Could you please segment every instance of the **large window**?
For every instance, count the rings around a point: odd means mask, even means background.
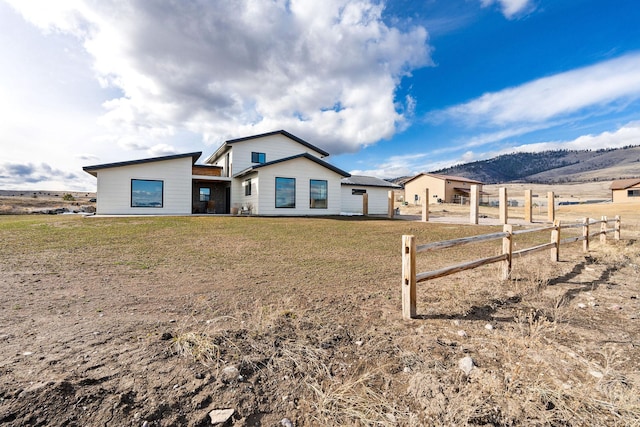
[[[310,208],[325,209],[327,208],[327,191],[328,185],[326,180],[315,180],[311,179],[310,182]]]
[[[640,197],[640,190],[635,189],[633,190],[626,190],[628,191],[627,196],[630,197]]]
[[[251,155],[251,162],[254,163],[258,163],[262,164],[266,162],[266,154],[264,153],[256,152],[252,152]]]
[[[275,208],[295,208],[295,188],[296,182],[295,178],[291,178],[275,177]]]
[[[144,207],[159,208],[163,207],[163,181],[159,180],[149,180],[131,179],[131,207]]]
[[[202,202],[206,202],[210,200],[211,193],[210,195],[211,189],[209,188],[200,188],[199,193],[199,200]]]
[[[252,180],[250,179],[248,179],[244,181],[245,196],[250,196],[252,193]]]

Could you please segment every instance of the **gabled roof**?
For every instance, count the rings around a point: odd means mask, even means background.
[[[345,185],[366,186],[375,187],[401,188],[400,186],[379,178],[368,176],[354,175],[349,176],[351,177],[343,178],[340,184]]]
[[[101,169],[129,166],[134,165],[154,162],[178,159],[182,158],[191,157],[193,165],[199,159],[203,152],[194,152],[190,153],[180,154],[143,159],[128,161],[111,163],[96,165],[82,167],[84,171],[94,176],[97,176],[97,171]]]
[[[613,190],[620,190],[629,188],[634,186],[640,184],[640,178],[634,178],[632,179],[626,179],[614,181],[611,184],[610,189]]]
[[[349,177],[350,174],[320,159],[308,153],[302,153],[300,154],[268,162],[262,164],[258,164],[244,170],[238,173],[233,176],[235,178],[241,177],[258,169],[276,164],[285,162],[301,158],[304,158],[312,161],[332,171],[345,177]]]
[[[455,176],[444,175],[429,173],[421,173],[408,180],[404,182],[405,185],[410,182],[422,176],[428,176],[436,178],[443,180],[457,181],[462,182],[466,182],[474,184],[483,184],[482,182],[475,180],[463,177]]]
[[[205,160],[205,163],[209,163],[210,161],[219,157],[224,151],[228,149],[230,145],[241,142],[276,135],[280,134],[293,140],[308,148],[313,150],[321,155],[321,156],[326,157],[330,155],[329,153],[316,146],[315,146],[300,138],[284,130],[279,130],[271,132],[234,139],[225,141],[214,153]]]
[[[323,150],[284,130],[280,130],[267,133],[251,136],[229,140],[225,143],[231,144],[264,137],[280,134],[289,138],[315,151],[324,156],[329,156],[329,153]]]

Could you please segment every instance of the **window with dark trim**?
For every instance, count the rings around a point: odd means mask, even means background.
[[[635,189],[633,190],[626,190],[628,191],[627,194],[628,197],[640,197],[640,189]]]
[[[275,208],[296,208],[295,199],[295,190],[296,182],[295,178],[275,177]]]
[[[264,153],[256,152],[252,152],[251,155],[251,162],[254,163],[258,163],[262,164],[266,162],[266,154]]]
[[[210,188],[203,187],[199,189],[199,199],[201,202],[205,202],[210,200],[211,190]]]
[[[163,208],[163,188],[164,182],[161,180],[153,180],[131,179],[131,207],[159,208]]]
[[[252,193],[252,180],[250,179],[246,179],[244,182],[245,196],[250,196]]]
[[[318,180],[310,179],[310,208],[315,209],[326,209],[328,204],[328,185],[326,180]]]
[[[366,189],[352,189],[352,195],[362,195],[367,193]]]

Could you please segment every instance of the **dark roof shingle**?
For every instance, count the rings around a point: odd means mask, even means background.
[[[400,186],[379,178],[368,176],[354,175],[350,175],[352,176],[342,179],[341,184],[344,185],[370,186],[377,187],[400,188]]]

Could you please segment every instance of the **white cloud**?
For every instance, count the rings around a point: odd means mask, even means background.
[[[612,132],[607,131],[596,134],[583,135],[571,140],[550,141],[516,145],[511,145],[498,149],[477,152],[470,150],[465,151],[447,158],[442,158],[442,154],[453,152],[478,145],[473,143],[457,145],[453,147],[440,150],[432,150],[427,153],[416,153],[399,156],[393,156],[369,170],[356,170],[349,172],[355,175],[368,175],[383,178],[394,178],[402,176],[411,176],[419,173],[438,170],[460,164],[489,159],[500,155],[518,152],[537,152],[553,150],[595,150],[605,148],[618,148],[640,144],[640,121],[632,121]]]
[[[156,157],[177,154],[178,152],[175,147],[172,146],[167,144],[161,143],[163,144],[157,144],[149,148],[149,152],[152,156]]]
[[[433,150],[426,153],[415,153],[397,156],[391,156],[383,162],[376,164],[374,169],[350,170],[351,175],[364,175],[373,176],[384,179],[395,178],[415,175],[419,173],[432,171],[444,168],[452,165],[476,160],[473,152],[469,151],[463,154],[462,157],[453,159],[441,159]]]
[[[22,163],[4,162],[0,162],[0,181],[5,189],[21,188],[37,190],[81,190],[86,188],[85,182],[89,180],[83,176],[81,172],[74,173],[58,169],[46,163],[40,163],[36,164],[29,162]]]
[[[564,149],[573,150],[595,150],[605,148],[619,148],[634,145],[640,145],[640,121],[632,121],[612,132],[608,131],[593,135],[591,134],[580,136],[572,140],[564,141],[551,141],[513,146],[506,148],[494,155],[505,154],[515,152],[535,152]]]
[[[137,136],[163,138],[171,137],[181,129],[200,134],[205,142],[218,143],[226,139],[284,128],[336,154],[355,151],[361,147],[392,136],[406,125],[414,108],[413,99],[396,100],[396,87],[413,69],[431,64],[426,30],[419,26],[405,32],[384,24],[381,18],[383,6],[373,1],[352,2],[345,0],[210,1],[174,2],[72,0],[56,2],[46,0],[26,2],[16,0],[10,2],[28,21],[45,31],[78,37],[91,58],[96,79],[106,88],[115,89],[117,95],[102,104],[106,111],[101,120],[113,140],[131,148],[141,148],[145,144],[133,144]]]
[[[349,172],[353,175],[361,175],[372,176],[384,179],[389,178],[394,178],[402,176],[406,176],[414,174],[414,167],[415,163],[421,161],[428,154],[420,153],[418,154],[412,154],[392,156],[385,160],[383,163],[377,164],[375,169],[363,170],[353,170]]]
[[[556,150],[595,150],[607,148],[621,148],[627,146],[640,145],[640,121],[632,121],[614,131],[605,131],[598,134],[592,134],[582,135],[574,139],[568,140],[547,141],[516,145],[514,144],[498,149],[480,152],[467,151],[458,157],[439,162],[438,166],[433,165],[425,170],[434,170],[448,167],[459,164],[488,159],[501,155],[519,152],[538,152]]]
[[[565,118],[573,114],[584,114],[596,107],[600,108],[600,113],[617,108],[620,104],[624,104],[640,98],[640,54],[634,53],[586,67],[543,78],[515,87],[492,93],[487,93],[476,99],[432,114],[432,118],[437,120],[450,119],[459,120],[468,125],[477,125],[506,126],[516,124],[533,124],[559,118]]]
[[[503,14],[507,19],[511,19],[518,16],[531,12],[535,7],[532,0],[480,0],[483,7],[487,7],[497,3],[500,7]]]

